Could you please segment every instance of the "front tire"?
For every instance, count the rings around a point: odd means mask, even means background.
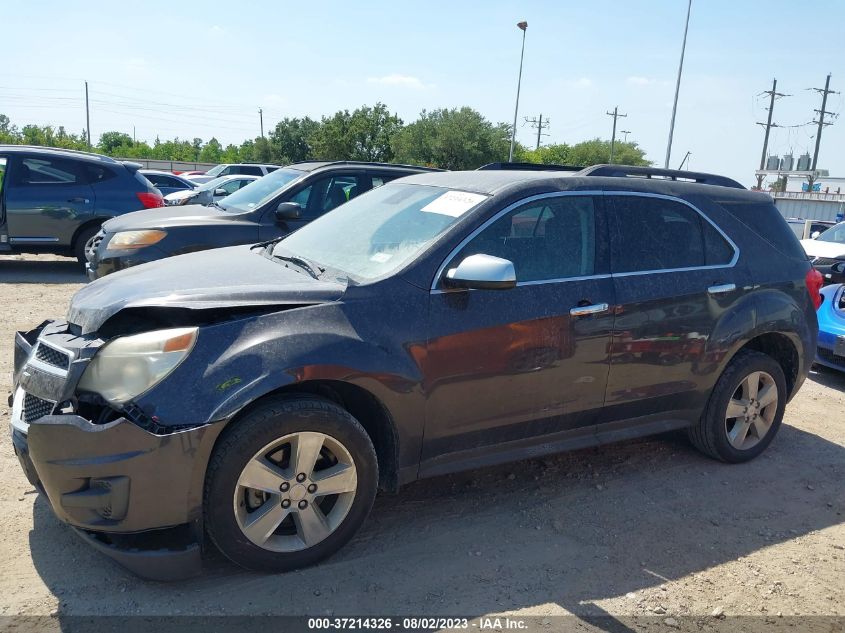
[[[86,249],[89,242],[100,232],[100,226],[93,226],[84,229],[78,234],[74,243],[73,250],[74,255],[79,263],[80,263],[84,268],[88,260],[86,253]]]
[[[693,444],[702,452],[716,459],[731,463],[745,462],[762,453],[774,438],[782,422],[787,398],[787,390],[785,378],[782,368],[772,357],[756,351],[742,350],[732,359],[714,387],[706,408],[698,423],[689,429],[689,436]]]
[[[226,557],[242,567],[255,570],[278,572],[306,567],[332,555],[351,539],[366,519],[374,501],[378,480],[377,458],[370,438],[358,421],[345,410],[330,401],[315,399],[272,399],[261,405],[227,431],[219,442],[209,463],[204,498],[205,522],[210,538]]]

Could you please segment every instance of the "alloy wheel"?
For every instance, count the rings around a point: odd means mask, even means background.
[[[725,417],[725,430],[728,440],[732,447],[738,450],[748,450],[760,442],[770,430],[777,412],[779,399],[778,388],[772,376],[765,371],[755,371],[746,376],[738,385],[728,404]]]
[[[283,437],[265,446],[248,461],[238,479],[234,493],[234,510],[237,523],[243,534],[255,545],[274,552],[295,552],[312,547],[331,535],[343,521],[352,506],[357,488],[357,471],[350,453],[336,438],[318,432],[297,432]]]

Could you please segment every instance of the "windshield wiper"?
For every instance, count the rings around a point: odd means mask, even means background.
[[[316,265],[301,257],[293,255],[288,256],[286,255],[274,254],[272,258],[292,263],[306,271],[315,279],[319,279],[319,275],[325,272],[325,268]]]
[[[265,249],[276,244],[282,240],[285,236],[281,236],[274,238],[254,244],[250,247],[250,251],[258,248]]]

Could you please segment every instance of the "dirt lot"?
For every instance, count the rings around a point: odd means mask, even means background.
[[[659,626],[699,629],[716,614],[778,616],[845,613],[845,374],[814,372],[787,411],[782,431],[764,456],[747,465],[727,466],[702,457],[680,433],[429,480],[408,486],[397,496],[380,496],[365,528],[338,556],[315,568],[273,577],[243,571],[212,554],[204,576],[178,584],[143,583],[88,547],[54,518],[47,504],[26,481],[16,461],[7,432],[0,433],[0,615],[179,614],[459,614],[475,616],[504,612],[535,615],[578,614],[585,625],[597,616],[651,616]],[[64,312],[70,296],[84,281],[71,260],[43,257],[0,258],[0,346],[0,423],[6,428],[12,333]],[[817,620],[823,630],[833,630],[843,621]]]

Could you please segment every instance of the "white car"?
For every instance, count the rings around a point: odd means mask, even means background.
[[[218,177],[207,182],[194,189],[175,192],[163,197],[167,206],[176,206],[190,204],[208,205],[218,201],[235,192],[252,182],[259,179],[259,176],[236,175]]]
[[[845,283],[845,222],[842,222],[821,233],[817,238],[801,240],[801,244],[812,262],[815,269],[823,275],[826,283]]]
[[[221,176],[236,175],[249,175],[259,177],[267,174],[279,168],[279,166],[266,164],[220,164],[208,170],[205,174],[199,175],[187,176],[187,179],[197,183],[205,183],[213,179]]]

